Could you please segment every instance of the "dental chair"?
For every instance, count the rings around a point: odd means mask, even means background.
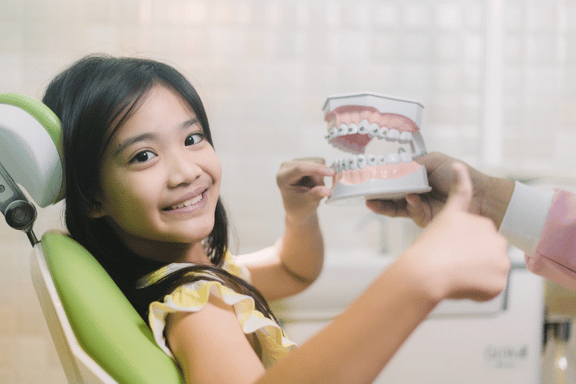
[[[0,209],[10,227],[25,232],[32,246],[31,265],[32,280],[54,343],[69,383],[117,383],[121,384],[150,383],[183,383],[179,368],[156,344],[149,328],[95,258],[79,244],[63,233],[52,231],[44,233],[39,242],[32,229],[37,215],[36,208],[22,191],[20,185],[38,206],[46,207],[64,199],[64,183],[60,123],[54,113],[41,102],[19,94],[0,94]]]

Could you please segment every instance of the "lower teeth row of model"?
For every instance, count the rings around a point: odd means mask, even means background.
[[[396,154],[378,155],[380,156],[372,155],[357,155],[334,161],[330,166],[338,172],[350,170],[363,169],[368,166],[374,166],[392,164],[398,164],[401,162],[408,163],[412,162],[412,156],[404,151]]]

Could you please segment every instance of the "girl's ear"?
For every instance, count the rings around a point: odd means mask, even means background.
[[[104,217],[106,215],[105,212],[103,204],[97,199],[95,199],[92,204],[87,213],[88,217],[95,219]]]

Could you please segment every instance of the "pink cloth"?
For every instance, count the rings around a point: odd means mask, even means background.
[[[562,190],[557,190],[554,196],[551,207],[548,213],[542,234],[534,255],[526,257],[527,268],[534,273],[553,281],[573,290],[576,290],[576,195]]]

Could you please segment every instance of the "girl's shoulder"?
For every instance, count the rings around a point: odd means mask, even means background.
[[[254,298],[246,294],[237,292],[222,281],[218,276],[207,271],[197,273],[206,275],[206,279],[200,278],[192,282],[179,286],[161,300],[152,302],[149,309],[149,324],[157,343],[166,354],[173,357],[166,340],[165,331],[168,316],[179,313],[191,313],[201,311],[209,301],[211,296],[215,296],[226,304],[232,307],[241,326],[245,333],[255,332],[262,347],[262,354],[261,359],[265,366],[269,366],[274,362],[286,356],[295,347],[294,343],[287,338],[282,329],[275,321],[265,316],[256,309]],[[235,256],[227,252],[221,268],[234,275],[249,282],[250,275],[248,269],[237,262]],[[167,273],[172,273],[191,265],[186,263],[177,263],[164,266],[165,272],[160,272],[156,278]]]
[[[249,283],[251,283],[251,276],[249,271],[247,267],[241,264],[236,261],[236,256],[232,255],[228,250],[225,255],[223,264],[222,268],[228,272],[244,280]]]
[[[137,280],[136,285],[138,289],[147,287],[174,273],[186,268],[197,265],[193,263],[171,263],[160,268],[144,276]],[[236,261],[236,256],[232,255],[229,251],[226,251],[221,268],[227,272],[246,281],[246,282],[251,283],[251,276],[248,268]],[[193,273],[200,274],[207,273],[211,275],[209,272],[190,272]]]

